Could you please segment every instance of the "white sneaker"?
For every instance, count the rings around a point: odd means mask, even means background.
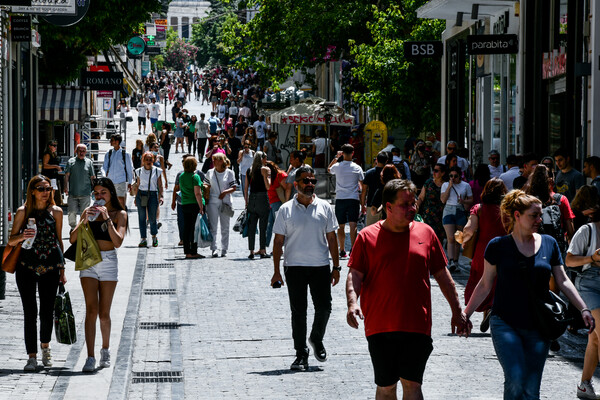
[[[217,258],[219,256],[218,252],[219,251],[215,249],[215,250],[212,251],[212,256],[213,258]]]
[[[28,359],[27,363],[24,368],[24,371],[27,372],[35,372],[37,369],[37,359],[34,357],[32,357]]]
[[[94,372],[95,370],[95,363],[96,361],[94,357],[88,357],[82,370],[84,372]]]
[[[52,360],[51,350],[50,347],[46,347],[48,348],[41,348],[42,352],[42,361],[43,365],[47,367],[51,367],[53,365]]]
[[[100,351],[101,355],[101,358],[99,363],[99,367],[102,368],[106,368],[110,367],[110,353],[109,349],[104,349],[103,347]]]
[[[577,397],[583,399],[597,399],[598,397],[596,396],[594,388],[591,382],[591,380],[587,381],[581,381],[581,382],[577,387]]]

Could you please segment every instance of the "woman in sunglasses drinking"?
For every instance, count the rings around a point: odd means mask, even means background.
[[[52,334],[54,310],[53,308],[59,282],[66,283],[61,235],[63,218],[63,210],[55,205],[50,179],[42,175],[37,175],[31,179],[28,185],[25,204],[20,207],[17,211],[8,244],[12,246],[23,245],[18,264],[15,272],[16,282],[22,302],[24,314],[24,327],[25,345],[29,358],[24,368],[25,372],[35,372],[37,368],[37,315],[36,288],[39,293],[40,303],[40,337],[43,365],[47,367],[52,366],[52,358],[49,344]],[[29,224],[35,224],[35,229],[30,228]]]

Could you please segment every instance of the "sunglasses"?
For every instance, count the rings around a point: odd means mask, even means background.
[[[307,185],[308,184],[316,185],[317,181],[317,179],[315,178],[303,178],[302,182]]]
[[[434,173],[439,172],[443,172],[439,169],[433,169],[433,171]]]
[[[35,187],[35,190],[39,192],[50,192],[54,189],[50,186],[37,186],[39,187]]]
[[[449,174],[450,178],[459,178],[459,175],[455,174],[450,174],[450,176]]]

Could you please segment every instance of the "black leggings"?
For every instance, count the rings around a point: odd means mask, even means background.
[[[193,154],[197,153],[196,152],[196,141],[194,138],[194,133],[189,133],[185,135],[187,137],[188,141],[188,146],[187,144],[188,149],[188,153]],[[193,150],[192,152],[192,148],[193,146]]]
[[[183,228],[183,238],[184,254],[196,255],[197,253],[198,246],[194,239],[195,223],[200,210],[198,204],[187,204],[182,206],[182,210],[184,219]]]
[[[55,269],[39,276],[30,269],[18,264],[16,272],[16,281],[22,302],[24,314],[24,335],[27,354],[38,353],[37,346],[37,310],[36,287],[39,292],[40,304],[39,317],[40,315],[40,343],[49,343],[52,337],[54,305],[55,298],[59,282],[59,270]]]

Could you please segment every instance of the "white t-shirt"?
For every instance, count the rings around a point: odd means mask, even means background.
[[[506,172],[502,173],[498,178],[502,179],[508,191],[512,190],[513,188],[513,183],[514,179],[520,176],[520,171],[518,166],[516,166],[511,168]]]
[[[228,109],[226,105],[219,105],[218,112],[218,117],[219,119],[223,119]]]
[[[138,117],[142,117],[145,118],[147,114],[148,106],[146,103],[141,103],[141,102],[136,105],[137,112],[138,110]]]
[[[364,181],[364,173],[361,167],[357,164],[351,161],[343,161],[340,163],[336,163],[330,168],[330,172],[336,176],[336,199],[352,199],[359,200],[360,197],[359,192],[359,182]]]
[[[140,180],[139,191],[158,191],[158,187],[157,182],[162,173],[162,169],[154,166],[153,165],[152,170],[148,170],[143,167],[136,169],[136,176],[139,176]],[[148,184],[150,180],[150,189],[148,189]]]
[[[150,114],[150,118],[154,119],[158,119],[160,114],[160,105],[157,103],[151,103],[148,107]]]
[[[329,265],[329,249],[326,237],[326,233],[335,232],[338,228],[337,219],[332,208],[329,203],[314,196],[311,204],[307,207],[299,203],[296,195],[292,200],[283,204],[277,214],[273,228],[273,233],[285,236],[284,244],[285,248],[283,266],[304,266],[317,267]]]
[[[253,125],[256,131],[257,140],[265,137],[265,130],[267,125],[264,121],[256,120]]]
[[[234,106],[231,106],[229,109],[229,114],[232,116],[237,116],[238,114],[238,107]]]
[[[458,200],[457,194],[464,200],[465,198],[473,196],[471,186],[467,183],[461,180],[458,184],[454,184],[452,189],[450,190],[448,199],[445,205],[450,205],[455,206],[459,205]],[[445,193],[449,185],[449,182],[444,182],[441,188],[441,193]]]
[[[317,138],[313,140],[313,144],[315,145],[316,149],[316,154],[324,154],[325,152],[327,143],[329,143],[329,140],[325,138]]]
[[[208,171],[205,178],[204,182],[208,185],[210,185],[210,197],[211,203],[215,198],[218,202],[221,192],[223,191],[236,186],[235,183],[235,176],[234,172],[230,169],[226,169],[222,172],[218,172],[213,168]],[[229,194],[222,199],[223,203],[231,204],[231,195]]]
[[[574,235],[569,245],[567,252],[577,256],[591,256],[597,248],[597,235],[598,233],[594,223],[581,226]],[[582,270],[584,271],[592,267],[592,264],[588,263],[583,266]],[[591,233],[591,239],[590,236],[590,231]],[[588,243],[590,244],[588,248]]]

